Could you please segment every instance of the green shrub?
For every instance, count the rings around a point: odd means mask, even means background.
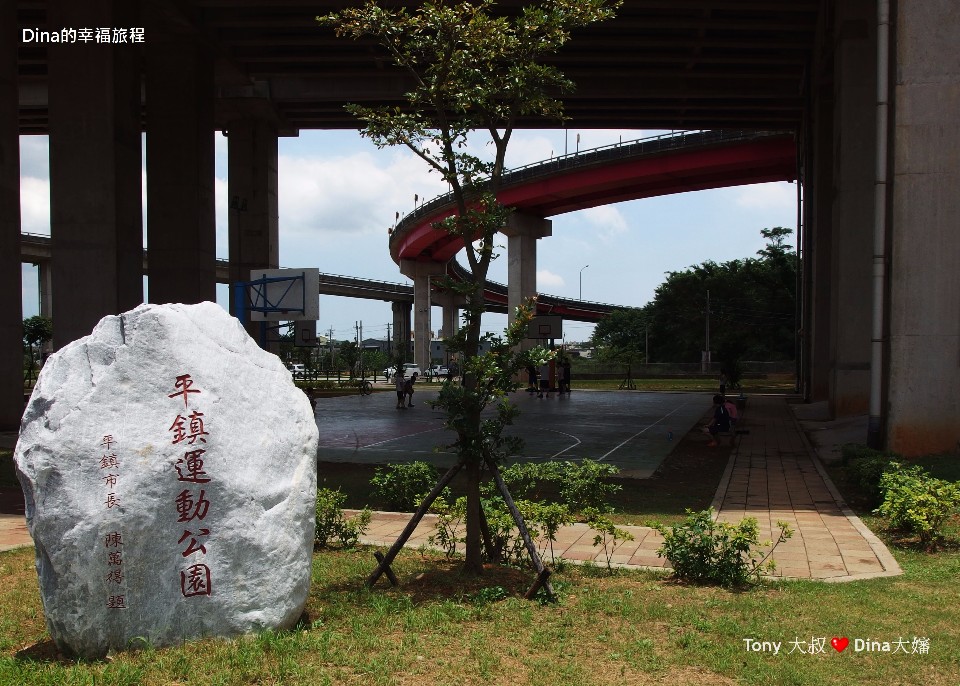
[[[873,449],[861,444],[848,443],[841,446],[842,463],[845,468],[845,479],[860,489],[872,508],[877,506],[883,501],[883,492],[880,485],[880,480],[883,474],[898,456],[893,453]]]
[[[610,483],[609,479],[617,475],[619,471],[615,466],[588,459],[578,463],[570,461],[534,463],[516,463],[501,469],[501,475],[511,494],[517,500],[524,499],[536,502],[543,502],[557,498],[572,512],[582,512],[591,508],[609,513],[612,509],[608,501],[622,488],[619,484]],[[495,485],[489,483],[484,486],[483,497],[500,497]]]
[[[523,564],[527,554],[526,548],[512,515],[502,498],[483,499],[482,504],[490,535],[492,550],[488,552],[487,556],[490,561],[495,561],[517,565]],[[535,540],[539,535],[539,530],[537,524],[532,518],[532,514],[535,503],[525,500],[515,500],[515,504],[520,511],[530,536]]]
[[[583,512],[592,509],[602,512],[611,512],[609,501],[613,495],[621,490],[621,485],[609,483],[608,479],[616,475],[619,470],[611,465],[588,459],[584,459],[581,463],[565,462],[560,487],[560,498],[573,512]]]
[[[687,518],[683,523],[670,527],[660,525],[654,526],[664,537],[664,542],[657,553],[670,561],[676,577],[689,582],[701,584],[715,584],[725,587],[737,587],[759,578],[761,573],[775,569],[773,561],[766,561],[777,545],[792,536],[792,530],[783,522],[778,522],[780,533],[777,542],[761,544],[771,546],[766,555],[760,556],[756,550],[760,545],[758,524],[755,518],[745,518],[737,525],[714,521],[714,509],[710,509],[698,512],[687,510]]]
[[[317,493],[315,524],[315,544],[320,547],[327,547],[332,540],[336,539],[343,548],[353,548],[369,525],[372,517],[372,512],[366,507],[352,518],[348,519],[344,516],[343,506],[346,501],[347,496],[338,490],[320,488]]]
[[[634,536],[629,532],[616,526],[610,518],[600,511],[594,508],[587,508],[583,513],[590,528],[597,532],[593,541],[594,546],[602,546],[605,556],[608,570],[612,570],[612,557],[618,547],[628,540],[634,540]]]
[[[439,473],[436,467],[423,461],[415,461],[410,463],[395,464],[377,468],[371,482],[374,497],[384,500],[388,509],[409,512],[416,510],[425,496],[429,493],[439,480]]]
[[[449,491],[434,500],[429,510],[437,515],[436,532],[428,537],[428,544],[441,547],[448,559],[456,554],[457,545],[465,542],[465,537],[459,533],[466,514],[466,497],[460,497],[451,504],[449,500]]]
[[[919,466],[906,467],[894,461],[880,479],[880,487],[884,494],[884,500],[874,512],[889,518],[891,527],[918,535],[921,545],[929,548],[943,537],[943,526],[949,518],[960,511],[960,484],[932,477]]]
[[[551,564],[556,564],[556,559],[554,553],[553,544],[556,540],[556,535],[560,528],[573,522],[572,514],[566,505],[558,503],[529,503],[529,512],[523,512],[525,517],[529,516],[541,533],[542,539],[540,554],[542,558],[549,546],[551,560]]]

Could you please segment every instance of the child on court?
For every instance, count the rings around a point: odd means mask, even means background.
[[[717,439],[718,432],[730,432],[730,415],[725,406],[723,397],[719,394],[713,396],[714,414],[712,421],[707,425],[707,429],[711,436],[711,440],[708,444],[709,448],[718,446]]]

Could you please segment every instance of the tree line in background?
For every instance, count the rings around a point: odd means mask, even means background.
[[[798,260],[795,251],[786,241],[793,231],[785,226],[761,229],[767,244],[754,258],[738,259],[722,263],[708,261],[681,271],[669,272],[666,281],[657,287],[653,300],[643,307],[618,309],[597,324],[591,341],[600,360],[626,363],[659,362],[699,362],[707,344],[707,320],[712,361],[733,367],[741,360],[780,361],[795,358]]]

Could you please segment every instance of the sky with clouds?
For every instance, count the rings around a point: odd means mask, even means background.
[[[650,300],[666,274],[709,260],[722,261],[753,256],[764,244],[759,230],[775,226],[796,227],[796,185],[788,183],[772,183],[679,194],[609,205],[553,217],[553,236],[538,241],[537,285],[540,292],[575,298],[608,303],[640,307]],[[409,151],[397,148],[379,150],[355,131],[304,131],[297,137],[279,139],[279,194],[280,262],[282,267],[317,267],[321,272],[410,284],[389,256],[387,228],[393,224],[396,211],[405,214],[415,207],[415,196],[422,202],[446,191],[446,185]],[[508,150],[507,167],[517,167],[560,155],[658,134],[649,130],[516,130]],[[32,233],[50,234],[48,146],[46,136],[21,137],[21,230]],[[322,333],[332,329],[336,338],[353,338],[355,322],[363,321],[364,337],[385,337],[392,315],[389,303],[321,295],[318,328]],[[227,140],[216,134],[216,208],[218,257],[227,257]],[[23,265],[23,316],[38,314],[37,269],[31,265]],[[587,340],[593,328],[589,324],[567,322],[564,328],[566,341]],[[506,240],[499,259],[492,264],[489,278],[506,284]],[[499,331],[506,325],[506,315],[489,314],[484,317],[484,329]],[[227,304],[227,286],[218,286],[218,301]],[[485,154],[482,140],[470,141],[478,154]],[[433,329],[440,328],[439,308],[434,308]]]

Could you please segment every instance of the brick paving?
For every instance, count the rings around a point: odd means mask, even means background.
[[[794,530],[793,536],[776,548],[772,556],[777,566],[776,575],[786,578],[843,581],[901,574],[899,566],[886,548],[845,505],[820,465],[783,396],[759,396],[750,398],[740,427],[750,431],[735,438],[735,447],[713,503],[718,520],[734,523],[749,515],[758,519],[761,540],[768,540],[778,533],[777,521],[785,521]],[[635,538],[617,547],[610,560],[614,566],[669,569],[668,562],[656,554],[663,538],[649,527],[624,526]],[[607,564],[605,551],[592,544],[595,533],[584,524],[562,528],[553,545],[554,554],[567,560]],[[372,527],[361,540],[369,545],[390,546],[409,520],[409,514],[375,513]],[[406,546],[415,548],[425,544],[435,525],[436,518],[428,514]]]
[[[783,396],[756,396],[749,399],[740,427],[750,432],[737,436],[730,460],[713,503],[720,521],[737,522],[747,515],[758,519],[762,541],[776,534],[778,521],[786,521],[795,532],[792,538],[779,545],[772,556],[777,564],[777,574],[786,578],[846,581],[903,573],[887,549],[846,507],[815,456]],[[624,527],[635,536],[615,549],[610,563],[620,566],[643,568],[669,568],[667,561],[656,554],[663,537],[648,527]],[[604,549],[593,545],[594,532],[585,525],[577,524],[561,529],[553,546],[554,554],[568,560],[607,564]],[[389,546],[409,520],[410,514],[377,512],[361,542],[377,546]],[[32,544],[22,515],[0,515],[0,551]],[[428,537],[434,532],[435,516],[427,515],[406,545],[415,548],[428,545]]]

